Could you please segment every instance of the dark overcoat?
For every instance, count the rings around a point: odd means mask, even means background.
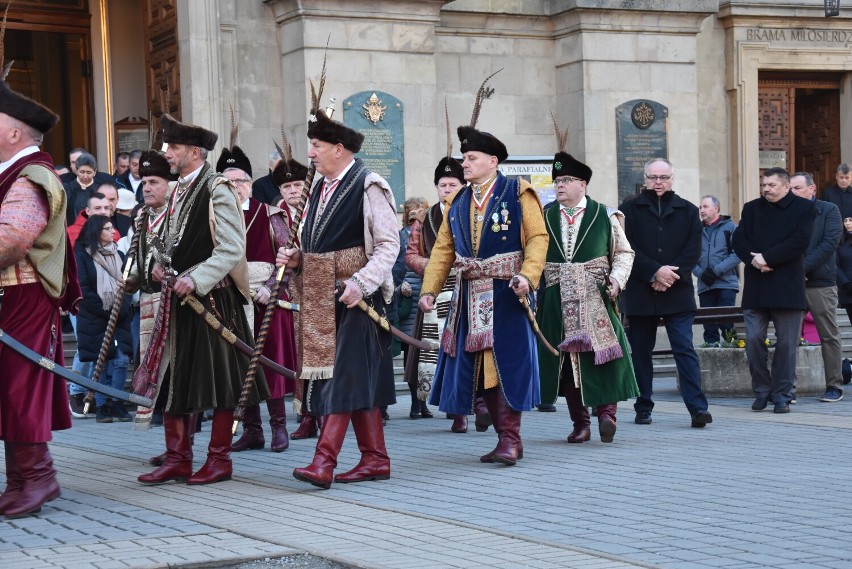
[[[625,214],[625,232],[629,242],[635,253],[633,268],[622,296],[623,308],[626,315],[645,316],[674,314],[696,310],[692,271],[701,254],[702,225],[695,205],[671,191],[658,198],[654,191],[646,189],[634,199],[627,200],[618,208]],[[650,287],[656,272],[664,265],[676,266],[680,278],[666,292],[657,292]]]
[[[94,259],[78,240],[75,249],[78,271],[78,279],[83,296],[79,306],[77,321],[77,342],[80,362],[93,362],[97,360],[109,319],[111,309],[104,309],[102,300],[97,291],[97,274]],[[124,295],[111,346],[106,359],[116,358],[116,347],[129,356],[133,355],[133,348],[131,331],[130,296]],[[123,260],[124,256],[121,252],[116,252]]]
[[[740,223],[733,235],[733,246],[736,253],[744,262],[744,284],[741,306],[745,309],[782,309],[805,310],[807,305],[805,294],[805,265],[804,256],[812,235],[816,211],[814,203],[790,192],[776,203],[772,203],[762,197],[746,203],[743,208]],[[762,273],[751,264],[752,253],[762,253],[766,263],[774,270]]]
[[[816,210],[812,236],[805,255],[806,287],[811,288],[819,288],[836,286],[836,253],[843,230],[840,212],[835,204],[828,202],[817,200],[813,202]]]

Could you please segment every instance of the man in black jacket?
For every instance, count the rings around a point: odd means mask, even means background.
[[[852,217],[852,167],[843,162],[836,168],[835,184],[823,189],[822,199],[836,205],[841,213],[841,218]]]
[[[798,196],[813,201],[817,211],[812,235],[805,256],[806,284],[806,296],[808,308],[812,315],[819,336],[825,372],[826,390],[820,400],[824,402],[835,402],[843,399],[842,357],[841,338],[836,317],[838,302],[838,293],[836,283],[837,264],[836,255],[843,229],[840,213],[836,205],[815,198],[816,187],[812,175],[807,172],[797,172],[790,179],[791,191]]]
[[[624,313],[628,318],[627,334],[631,345],[632,358],[640,393],[634,405],[636,424],[651,424],[653,370],[652,357],[659,319],[664,320],[679,376],[682,397],[692,418],[691,427],[702,428],[712,421],[707,400],[701,389],[699,360],[694,348],[692,327],[696,310],[695,295],[691,273],[700,256],[702,228],[697,206],[672,192],[673,176],[672,164],[662,157],[645,163],[645,189],[634,199],[625,201],[619,208],[625,215],[627,238],[635,253],[633,269],[622,296]]]
[[[770,168],[764,172],[761,187],[761,197],[746,203],[743,208],[740,223],[733,237],[733,248],[745,264],[742,302],[746,331],[746,350],[755,398],[752,408],[756,412],[765,409],[769,400],[773,400],[775,413],[788,413],[794,385],[797,349],[803,315],[807,305],[805,290],[805,253],[811,239],[816,211],[813,203],[790,192],[790,175],[782,168]],[[767,366],[768,352],[766,341],[769,320],[773,322],[777,339],[771,373]]]

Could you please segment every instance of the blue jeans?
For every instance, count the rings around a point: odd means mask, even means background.
[[[736,300],[737,290],[733,289],[711,289],[698,295],[700,307],[723,307],[736,305]],[[711,343],[719,342],[721,340],[720,331],[723,336],[727,331],[732,331],[734,327],[733,323],[727,323],[723,324],[704,324],[704,331],[703,336],[704,342]]]
[[[107,361],[104,369],[99,379],[99,384],[110,386],[115,389],[123,391],[126,383],[129,361],[129,356],[117,348],[115,357]],[[105,402],[106,396],[96,392],[95,397],[96,405],[100,407]]]
[[[701,388],[700,366],[698,356],[694,349],[692,328],[695,312],[685,312],[675,314],[658,316],[629,316],[629,324],[626,331],[631,347],[631,354],[640,394],[634,405],[635,412],[650,412],[654,406],[652,399],[653,391],[653,368],[652,355],[656,342],[657,325],[659,320],[663,318],[677,368],[682,398],[690,414],[708,409],[708,402]]]
[[[85,377],[91,378],[93,362],[80,362],[79,357],[79,352],[75,352],[72,366],[72,370]],[[72,382],[69,382],[69,395],[71,396],[82,393],[87,393],[86,389]],[[77,316],[75,315],[69,314],[69,319],[71,322],[76,338]]]

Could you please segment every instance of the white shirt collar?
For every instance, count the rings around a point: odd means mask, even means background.
[[[339,175],[338,175],[333,178],[327,178],[328,181],[331,182],[334,180],[341,180],[345,176],[355,163],[355,159],[353,157],[353,160],[341,171]]]
[[[185,177],[179,178],[179,183],[183,184],[187,184],[192,182],[199,173],[204,166],[204,162],[195,170]]]
[[[39,146],[33,145],[25,148],[17,152],[10,160],[0,163],[0,173],[4,172],[7,169],[18,160],[23,157],[35,153],[39,151]]]
[[[585,208],[587,205],[587,197],[584,195],[578,203],[574,208]],[[560,204],[560,209],[564,210],[568,209]]]

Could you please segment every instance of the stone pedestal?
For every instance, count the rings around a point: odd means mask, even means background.
[[[753,394],[745,349],[707,348],[696,348],[700,361],[702,388],[707,396],[718,396],[729,397],[734,396],[753,397]],[[797,377],[797,395],[819,395],[825,391],[825,378],[821,348],[817,346],[803,346],[798,348],[796,373]],[[769,362],[770,368],[775,349],[769,348]]]

